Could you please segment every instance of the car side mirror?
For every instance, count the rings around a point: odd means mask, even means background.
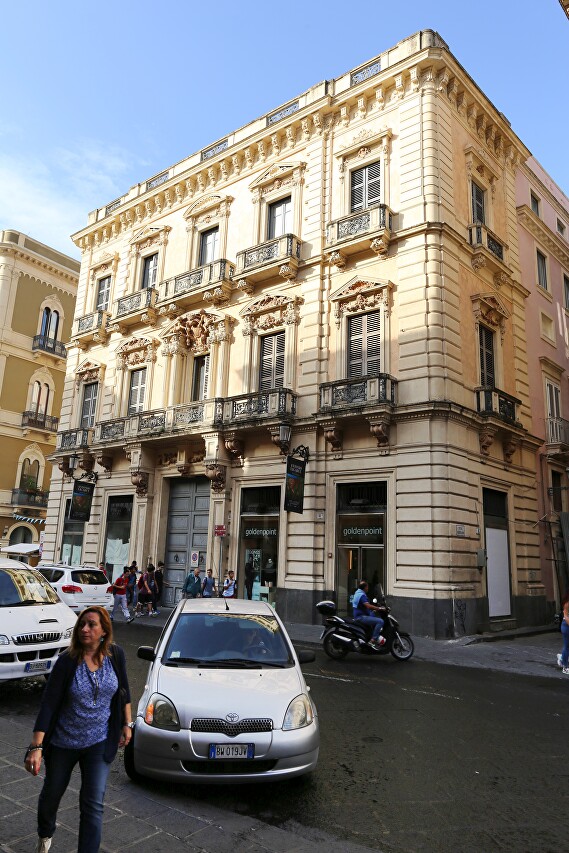
[[[314,662],[316,658],[315,652],[311,650],[306,649],[302,649],[298,650],[295,649],[299,664],[304,664]]]
[[[142,646],[138,648],[137,654],[138,658],[152,662],[154,661],[156,656],[153,648],[149,646]]]

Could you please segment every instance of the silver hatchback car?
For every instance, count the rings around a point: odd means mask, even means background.
[[[139,647],[138,657],[151,661],[145,689],[139,704],[134,732],[124,757],[126,773],[135,781],[143,777],[182,782],[249,782],[288,778],[311,772],[317,765],[319,750],[319,729],[317,713],[299,665],[315,660],[314,651],[295,651],[282,623],[272,607],[264,602],[235,599],[194,599],[180,602],[166,626],[156,648]]]

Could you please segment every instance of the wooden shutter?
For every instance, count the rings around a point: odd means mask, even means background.
[[[356,212],[364,209],[364,180],[365,168],[355,170],[351,172],[351,187],[350,208],[351,212]]]
[[[143,411],[145,391],[146,375],[146,368],[132,371],[130,378],[130,390],[128,412],[129,416]]]
[[[480,376],[481,386],[486,388],[495,387],[494,343],[494,333],[486,327],[481,325],[479,329],[480,363]]]
[[[366,181],[367,185],[366,190],[367,200],[367,207],[380,203],[380,163],[379,161],[366,167]]]
[[[351,212],[356,212],[367,208],[381,202],[381,182],[380,178],[381,170],[380,160],[376,162],[351,172],[351,187],[350,206]]]
[[[261,341],[259,389],[262,391],[283,387],[284,383],[285,351],[285,332],[283,331],[276,334],[263,337]]]
[[[472,182],[471,186],[472,192],[472,210],[473,222],[485,223],[484,196],[484,192],[476,183]]]
[[[373,374],[378,375],[381,371],[381,356],[380,311],[349,318],[348,327],[348,363],[347,378],[350,379]]]

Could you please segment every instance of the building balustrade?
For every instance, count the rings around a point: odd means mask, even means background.
[[[546,422],[547,430],[547,445],[565,445],[569,449],[569,421],[559,418],[548,417]]]
[[[41,412],[25,411],[22,415],[22,427],[27,428],[33,428],[55,433],[58,431],[59,419]]]
[[[296,415],[297,395],[287,388],[278,388],[226,398],[223,403],[223,422],[229,426],[236,422],[241,422],[250,420],[293,417]]]
[[[158,298],[158,290],[155,288],[145,288],[132,294],[120,298],[114,302],[114,309],[112,319],[113,324],[120,330],[137,324],[149,322],[151,324],[155,322],[157,314],[155,308]]]
[[[521,401],[494,387],[485,387],[476,389],[477,410],[481,415],[488,416],[494,416],[504,421],[511,423],[517,423],[517,407]]]
[[[495,272],[502,273],[507,262],[506,253],[506,245],[483,223],[477,222],[469,225],[468,230],[469,242],[473,249],[479,252],[473,257],[473,265],[475,269],[488,263]],[[483,254],[479,255],[481,249]]]
[[[104,342],[108,335],[108,325],[110,318],[108,311],[97,310],[75,320],[74,340],[87,339],[95,340],[100,339]]]
[[[56,451],[74,451],[80,449],[87,448],[91,445],[93,440],[94,430],[90,428],[78,428],[78,429],[63,431],[58,433]]]
[[[20,488],[12,490],[11,501],[12,506],[31,507],[48,508],[49,491],[44,491],[37,489],[29,489]]]
[[[183,431],[191,431],[194,426],[199,433],[204,427],[221,426],[223,414],[223,401],[219,399],[211,399],[141,413],[109,421],[96,423],[93,443],[97,445],[101,443],[130,440],[145,437],[158,437],[165,434],[179,433]]]
[[[292,234],[286,234],[237,253],[236,259],[237,267],[235,274],[237,278],[244,278],[248,281],[255,282],[264,280],[279,275],[286,280],[294,280],[299,265],[302,242]]]
[[[33,337],[32,346],[32,351],[40,351],[48,353],[62,359],[67,359],[67,351],[65,346],[62,342],[44,335],[37,335]]]
[[[174,303],[178,307],[184,307],[192,302],[193,294],[201,294],[210,287],[220,286],[228,297],[236,266],[226,259],[220,259],[208,264],[204,265],[162,282],[159,286],[159,302],[167,302]]]
[[[395,406],[396,396],[397,380],[387,374],[380,374],[324,383],[320,384],[320,412],[328,412],[343,411],[364,406],[371,406],[384,403]]]
[[[326,243],[327,250],[333,248],[337,250],[332,255],[332,262],[339,266],[343,266],[345,256],[366,250],[371,248],[379,257],[387,255],[393,224],[393,213],[387,205],[380,204],[333,221],[327,224]]]

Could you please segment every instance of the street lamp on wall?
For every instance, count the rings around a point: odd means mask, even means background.
[[[80,459],[78,455],[74,454],[67,458],[67,468],[72,479],[77,480],[81,480],[81,479],[96,483],[98,479],[98,475],[94,470],[86,471],[78,477],[75,476],[75,471],[80,467]]]

